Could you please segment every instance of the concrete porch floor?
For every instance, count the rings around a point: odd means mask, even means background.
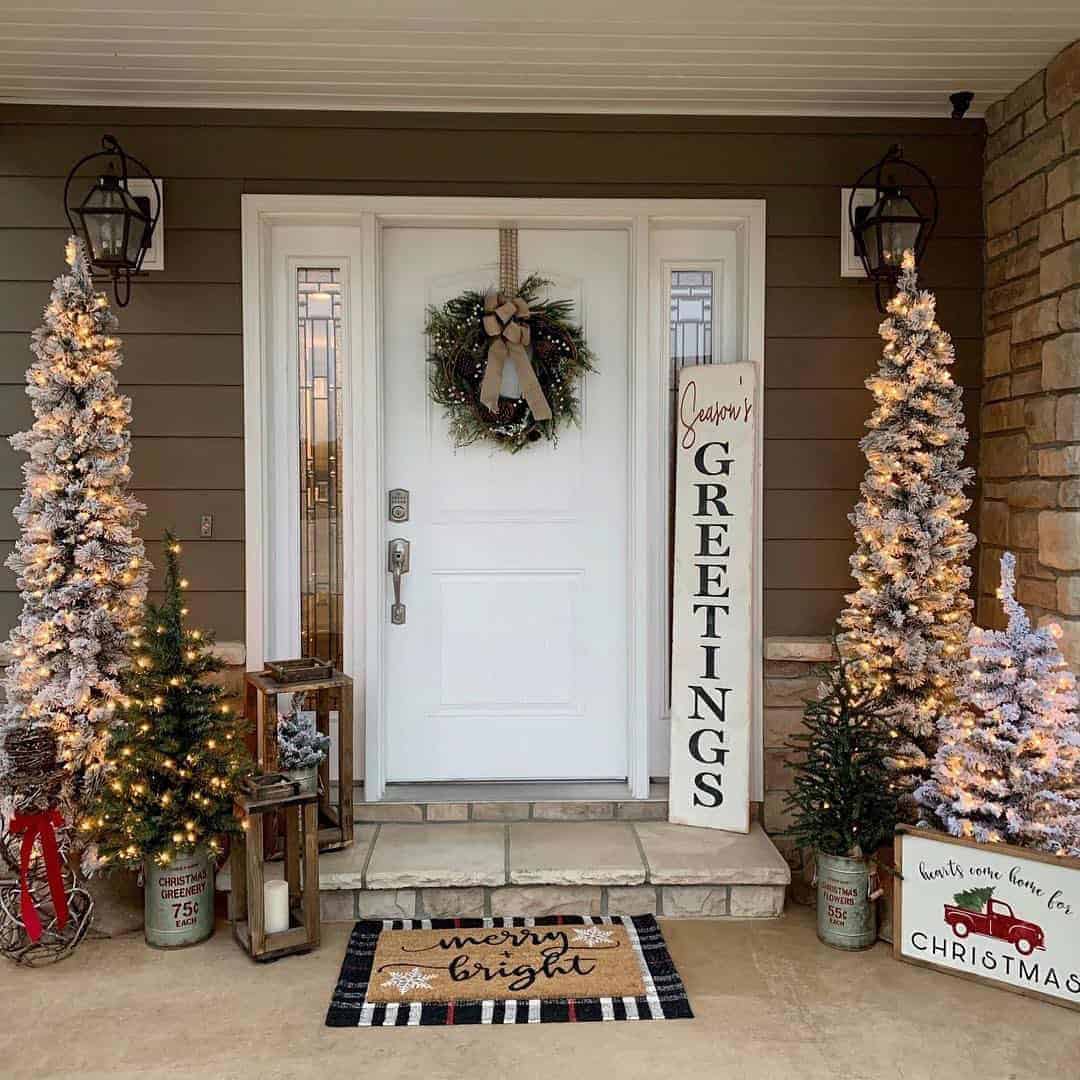
[[[926,1078],[1022,1080],[1076,1076],[1080,1057],[1080,1023],[1075,1012],[894,961],[881,943],[867,954],[845,954],[816,941],[812,911],[792,908],[781,920],[663,921],[664,932],[691,999],[696,1020],[638,1023],[399,1029],[327,1029],[322,1024],[350,928],[345,924],[324,925],[323,946],[315,952],[260,967],[241,954],[223,923],[207,944],[172,953],[149,950],[138,936],[86,942],[73,957],[52,968],[35,971],[0,966],[0,1073],[9,1080],[61,1077],[245,1078],[370,1077],[376,1080],[506,1080],[551,1080],[552,1076],[663,1080],[676,1077],[717,1077],[723,1080],[922,1080]]]

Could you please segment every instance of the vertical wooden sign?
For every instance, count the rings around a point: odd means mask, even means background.
[[[756,368],[749,363],[685,367],[680,373],[677,402],[669,819],[676,823],[748,832],[753,654],[754,485],[757,412],[755,402]]]

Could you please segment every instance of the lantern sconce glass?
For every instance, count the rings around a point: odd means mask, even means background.
[[[111,274],[117,306],[124,307],[130,301],[131,275],[140,271],[160,216],[162,202],[160,187],[146,166],[138,159],[126,153],[114,136],[106,134],[102,140],[102,150],[85,156],[77,162],[68,175],[64,191],[65,211],[71,228],[83,238],[92,270]],[[79,203],[74,205],[69,195],[77,173],[89,163],[99,159],[107,160],[93,185]],[[153,196],[133,194],[128,185],[131,179],[145,179],[152,186]],[[132,175],[132,166],[140,171]]]
[[[894,289],[900,273],[904,250],[912,250],[917,264],[921,259],[938,220],[938,197],[935,185],[927,172],[916,164],[904,158],[901,145],[893,144],[880,161],[863,172],[854,184],[848,206],[848,219],[857,252],[868,278],[874,281],[877,306],[882,313],[886,311],[883,292]],[[856,205],[856,193],[861,188],[871,188],[876,195],[870,207]],[[909,182],[903,185],[897,175],[906,172]],[[918,191],[918,204],[912,197]]]

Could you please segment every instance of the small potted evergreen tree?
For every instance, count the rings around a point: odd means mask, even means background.
[[[152,947],[169,948],[194,944],[210,936],[213,929],[214,859],[223,852],[222,839],[240,828],[232,809],[241,779],[253,769],[244,743],[242,722],[225,699],[224,688],[206,679],[224,666],[211,652],[212,636],[187,625],[183,592],[188,586],[179,569],[180,544],[167,532],[164,539],[166,564],[164,600],[161,605],[146,604],[144,624],[133,639],[134,662],[122,680],[123,698],[108,732],[107,779],[79,827],[94,844],[86,859],[91,869],[127,868],[140,871],[144,886],[145,938]]]
[[[278,762],[281,771],[292,780],[299,783],[299,793],[316,793],[318,789],[318,770],[331,745],[331,739],[317,730],[313,719],[303,715],[303,694],[294,694],[288,714],[279,717],[277,730]]]
[[[881,692],[854,677],[852,662],[841,656],[837,663],[822,669],[818,700],[807,700],[804,716],[805,730],[793,736],[787,747],[798,755],[789,762],[794,772],[794,787],[785,800],[795,819],[787,834],[814,852],[817,889],[817,925],[819,938],[828,945],[851,950],[870,948],[877,936],[875,904],[876,876],[873,853],[891,837],[896,821],[897,801],[886,763],[891,736]]]

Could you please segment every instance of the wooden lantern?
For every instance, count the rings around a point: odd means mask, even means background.
[[[255,961],[270,961],[290,954],[309,951],[320,943],[320,908],[318,854],[318,796],[312,793],[297,795],[240,795],[235,803],[244,821],[244,831],[234,840],[231,851],[231,887],[229,899],[229,913],[235,939]],[[264,832],[266,823],[278,816],[284,819],[284,866],[288,892],[289,927],[278,932],[267,932],[265,918]]]
[[[247,673],[245,680],[246,718],[255,726],[258,765],[265,773],[278,770],[277,723],[278,719],[277,696],[284,693],[310,695],[315,701],[316,725],[322,734],[330,736],[330,714],[336,710],[338,717],[336,748],[332,744],[330,754],[337,754],[337,790],[331,786],[329,755],[319,767],[318,842],[320,851],[329,851],[349,846],[353,839],[353,680],[342,672],[310,660],[310,675],[305,675],[299,661],[269,662],[265,671]],[[272,833],[267,840],[273,845]]]

